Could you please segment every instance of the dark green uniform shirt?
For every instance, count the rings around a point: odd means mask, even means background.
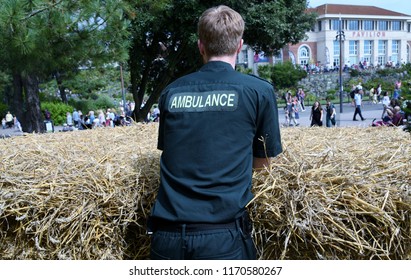
[[[280,136],[277,106],[272,85],[256,77],[242,74],[234,70],[229,63],[215,61],[205,64],[199,71],[183,77],[170,84],[163,92],[159,100],[160,118],[158,148],[162,150],[159,193],[152,211],[153,216],[171,221],[184,222],[220,223],[230,221],[239,216],[252,198],[251,190],[253,157],[274,157],[282,151]]]

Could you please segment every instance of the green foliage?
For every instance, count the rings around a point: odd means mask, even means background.
[[[264,78],[270,74],[270,79],[269,80],[273,82],[276,88],[276,89],[280,89],[293,88],[297,87],[298,81],[299,81],[307,76],[307,73],[299,66],[294,65],[289,61],[273,65],[269,65],[261,67],[261,72],[259,66],[258,72],[260,76]]]
[[[58,87],[56,82],[53,78],[53,80],[48,81],[40,84],[39,87],[40,88],[39,97],[41,102],[57,102],[61,101],[61,99],[58,95]]]
[[[309,105],[310,103],[313,104],[317,99],[316,95],[311,93],[306,93],[305,100]]]
[[[272,78],[273,70],[273,66],[268,64],[264,64],[266,65],[262,65],[257,68],[258,73],[259,77],[266,80],[270,82],[273,82]],[[277,88],[280,89],[284,89],[282,88]]]
[[[101,95],[94,101],[93,108],[94,110],[103,109],[112,108],[115,106],[113,101],[109,96],[105,95]]]
[[[351,69],[350,72],[350,76],[353,77],[358,77],[359,75],[359,70],[355,69]]]
[[[7,105],[2,103],[0,103],[0,116],[1,118],[5,117],[5,114],[6,116],[8,110],[9,110]]]
[[[45,102],[41,104],[41,109],[43,113],[46,109],[51,113],[51,117],[55,125],[61,125],[65,123],[66,123],[66,116],[67,112],[73,112],[73,107],[69,105],[59,102],[61,103],[53,102]]]
[[[96,94],[105,93],[112,95],[121,94],[121,79],[119,67],[111,66],[108,65],[103,67],[86,69],[79,71],[76,76],[71,79],[65,80],[63,83],[66,88],[70,89],[70,91],[78,97],[88,99],[88,98],[97,99]],[[127,81],[130,79],[126,75],[124,78],[125,84],[125,88],[129,87],[128,86]]]
[[[236,1],[235,8],[244,16],[246,23],[246,28],[244,36],[246,43],[254,47],[255,51],[262,51],[269,55],[279,50],[288,43],[296,44],[303,40],[306,36],[306,31],[309,31],[315,23],[316,18],[316,14],[312,13],[306,12],[308,1],[302,0],[284,1]]]
[[[162,0],[132,1],[132,7],[130,14],[134,15],[130,28],[132,41],[129,55],[130,57],[129,64],[131,75],[131,89],[137,105],[148,94],[147,105],[157,102],[161,90],[171,81],[181,76],[194,71],[200,67],[202,63],[197,47],[197,24],[199,16],[208,8],[223,4],[218,0],[204,1],[190,0],[186,1]],[[246,28],[244,34],[244,42],[256,51],[263,51],[268,55],[276,52],[288,43],[296,43],[305,38],[306,32],[314,25],[316,16],[306,12],[307,4],[306,0],[288,1],[260,1],[231,0],[222,2],[237,11],[242,15],[246,23]],[[145,116],[144,112],[139,116]]]
[[[243,67],[237,67],[236,70],[242,73],[247,74],[252,74],[252,69]]]
[[[4,100],[4,97],[6,89],[11,85],[11,76],[6,73],[0,70],[0,100]]]
[[[327,96],[325,97],[331,99],[329,100],[334,100],[336,97],[337,90],[333,89],[331,89],[327,91]]]
[[[96,111],[100,109],[104,109],[105,110],[109,108],[114,108],[115,104],[112,98],[107,95],[101,94],[102,95],[97,95],[97,99],[73,99],[69,101],[70,106],[79,110],[80,110],[84,113],[86,113],[90,111]]]

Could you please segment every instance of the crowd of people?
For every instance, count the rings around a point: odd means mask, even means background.
[[[392,94],[388,91],[383,89],[381,84],[371,88],[369,92],[365,90],[361,82],[353,85],[350,94],[352,105],[354,108],[354,113],[352,117],[352,121],[365,121],[366,117],[363,114],[362,110],[364,106],[364,98],[369,93],[369,100],[371,104],[382,104],[381,120],[373,119],[372,126],[398,126],[403,125],[403,120],[406,119],[405,114],[401,109],[401,81],[397,80],[394,84]],[[284,109],[285,117],[285,126],[299,126],[300,113],[305,111],[304,99],[306,95],[301,88],[297,90],[294,96],[290,90],[286,92],[283,96],[285,103]],[[310,122],[310,126],[320,126],[332,127],[336,126],[336,109],[330,98],[327,98],[324,106],[317,99],[312,106],[309,117]]]
[[[101,109],[95,112],[91,110],[87,114],[83,114],[81,110],[74,109],[73,112],[66,112],[66,121],[63,126],[63,131],[68,131],[76,129],[82,130],[85,129],[91,129],[99,127],[109,127],[129,125],[132,121],[131,117],[127,115],[121,106],[120,113],[117,113],[115,109],[109,108],[106,110]],[[46,122],[48,118],[45,116]]]
[[[285,93],[283,97],[286,104],[284,107],[285,119],[285,126],[299,126],[300,112],[304,112],[306,109],[304,102],[305,94],[302,88],[299,88],[297,91],[295,97],[290,90]],[[334,105],[328,97],[326,101],[325,109],[323,109],[319,101],[315,101],[311,108],[310,115],[311,126],[323,126],[323,118],[325,113],[326,121],[326,126],[331,127],[336,125],[336,111]]]
[[[369,99],[370,103],[375,104],[382,104],[382,109],[381,120],[374,119],[371,126],[401,126],[405,117],[405,113],[401,109],[401,82],[402,81],[398,80],[394,83],[392,95],[389,90],[383,90],[382,85],[378,84],[377,86],[373,87],[369,90]],[[353,86],[352,92],[354,96],[353,101],[355,106],[360,105],[365,93],[360,82],[357,86]],[[356,111],[361,118],[363,119],[361,112],[361,106],[360,106],[358,111],[356,108]],[[353,120],[356,120],[356,115],[355,113]]]
[[[121,106],[118,113],[114,108],[109,108],[105,110],[101,109],[96,111],[91,110],[87,114],[83,114],[81,110],[74,109],[73,112],[66,112],[65,121],[63,125],[62,131],[71,131],[76,130],[91,129],[99,127],[106,127],[125,126],[130,125],[133,121],[130,115],[132,111],[128,110],[126,113]],[[22,128],[21,124],[15,115],[12,115],[9,110],[3,119],[2,117],[2,129],[16,128],[18,131],[22,132]],[[54,132],[54,123],[51,112],[46,108],[43,112],[44,122],[47,132]],[[146,123],[155,122],[159,122],[160,112],[157,106],[155,104],[148,114],[144,121]]]

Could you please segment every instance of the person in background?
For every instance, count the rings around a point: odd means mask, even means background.
[[[73,118],[71,113],[69,112],[67,112],[66,115],[66,123],[68,127],[72,127],[73,125]]]
[[[44,117],[46,121],[51,121],[51,113],[47,110],[49,109],[45,109],[44,113]]]
[[[369,100],[371,104],[377,104],[377,99],[375,87],[374,86],[372,87],[371,88],[369,92]]]
[[[323,117],[323,110],[319,101],[315,101],[314,105],[312,107],[310,117],[311,123],[311,127],[316,126],[322,127],[321,126],[324,124],[322,123]]]
[[[12,128],[13,126],[13,115],[9,112],[11,111],[8,111],[5,117],[6,125],[8,128]]]
[[[332,101],[327,96],[326,101],[326,109],[325,107],[326,113],[326,127],[331,127],[336,125],[336,119],[335,121],[336,114],[336,110],[334,104],[330,102]]]
[[[301,109],[302,112],[306,111],[305,110],[305,106],[304,102],[305,98],[305,92],[301,89],[303,88],[299,88],[297,92],[297,96]]]
[[[14,114],[13,120],[14,126],[18,131],[22,132],[22,129],[21,124],[15,115]]]
[[[358,114],[363,122],[365,119],[362,115],[361,109],[362,103],[362,90],[358,90],[358,89],[355,91],[354,100],[355,109],[353,117],[353,121],[357,121],[356,117]]]
[[[75,109],[74,108],[72,116],[73,120],[73,122],[74,126],[78,128],[79,126],[80,121],[80,117],[79,112]]]
[[[382,85],[380,84],[379,83],[376,90],[377,94],[377,100],[379,104],[381,104],[382,94]]]
[[[382,117],[383,119],[387,111],[387,109],[390,105],[391,102],[389,96],[388,92],[386,92],[388,91],[384,92],[382,100],[383,110],[381,119]]]
[[[198,47],[204,62],[203,66],[199,71],[180,78],[166,87],[159,98],[160,117],[159,124],[158,147],[162,152],[160,162],[160,186],[151,213],[147,230],[151,234],[151,259],[256,259],[256,250],[251,236],[252,226],[245,207],[253,197],[251,190],[253,170],[259,170],[270,168],[272,158],[282,152],[278,115],[273,85],[262,79],[235,71],[236,58],[243,45],[244,22],[240,14],[224,5],[208,9],[201,15],[198,25],[199,40]]]

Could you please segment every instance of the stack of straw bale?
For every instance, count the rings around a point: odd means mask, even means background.
[[[0,259],[148,259],[149,239],[145,234],[145,224],[156,195],[159,177],[159,152],[156,148],[157,125],[138,124],[134,126],[27,136],[1,140],[0,163]],[[261,259],[411,259],[411,136],[397,129],[385,128],[283,128],[282,133],[284,152],[276,158],[270,169],[254,174],[254,187],[255,199],[248,205],[255,227],[254,236]]]

